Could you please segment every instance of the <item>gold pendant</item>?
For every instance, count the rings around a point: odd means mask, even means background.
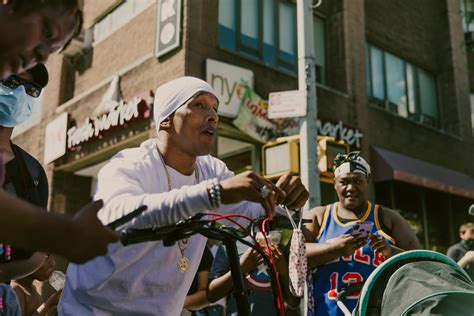
[[[178,264],[178,268],[184,273],[188,269],[190,261],[183,255],[179,260],[177,266]]]

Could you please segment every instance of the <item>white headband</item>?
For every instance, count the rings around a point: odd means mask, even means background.
[[[154,119],[157,131],[159,131],[161,122],[171,115],[198,92],[207,92],[212,94],[217,97],[212,87],[206,82],[198,78],[187,76],[189,77],[183,77],[173,80],[162,85],[156,89],[154,97]]]

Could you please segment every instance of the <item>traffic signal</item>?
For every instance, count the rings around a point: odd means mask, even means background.
[[[300,171],[299,142],[299,135],[279,138],[275,141],[265,144],[262,148],[262,155],[263,175],[268,178],[275,179],[286,173],[294,175],[298,175]],[[333,174],[332,170],[334,159],[338,153],[348,154],[349,150],[349,146],[343,141],[336,141],[333,137],[323,136],[318,136],[317,151],[319,160],[318,165],[322,177],[332,178]]]
[[[293,175],[299,174],[299,135],[279,138],[273,142],[269,142],[262,147],[262,153],[263,175],[268,178],[273,179],[278,178],[285,173],[289,173]]]

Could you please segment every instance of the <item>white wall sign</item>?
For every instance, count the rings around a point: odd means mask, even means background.
[[[47,164],[62,156],[66,153],[66,139],[68,119],[68,113],[64,112],[46,126],[45,135],[44,156],[43,163]]]
[[[155,56],[159,57],[174,49],[180,45],[180,35],[181,13],[181,0],[159,0],[158,3],[156,40],[155,49]]]
[[[306,115],[306,105],[307,95],[306,91],[294,90],[290,91],[274,92],[269,94],[268,111],[268,118],[273,119],[293,117],[300,117]]]
[[[219,108],[219,115],[233,118],[237,116],[241,103],[242,97],[245,91],[245,85],[253,88],[254,82],[254,74],[251,70],[239,67],[229,64],[210,59],[206,59],[206,80],[214,89],[220,101]]]

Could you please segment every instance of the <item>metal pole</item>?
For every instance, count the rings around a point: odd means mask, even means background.
[[[424,243],[424,247],[425,249],[429,249],[430,244],[429,243],[428,221],[427,214],[425,196],[425,189],[422,187],[420,188],[421,192],[421,203],[422,213],[423,227]]]
[[[235,241],[230,238],[224,238],[223,241],[227,254],[230,266],[231,274],[233,280],[234,296],[236,303],[238,311],[238,315],[247,316],[251,315],[250,307],[247,294],[245,288],[242,272],[239,263],[240,261]]]
[[[298,44],[298,72],[299,90],[307,92],[307,116],[301,119],[300,134],[300,172],[302,181],[311,195],[303,210],[307,210],[321,204],[319,174],[319,170],[317,167],[317,145],[316,141],[317,133],[316,129],[317,115],[316,88],[315,62],[314,53],[313,15],[312,0],[297,0],[297,22]]]

